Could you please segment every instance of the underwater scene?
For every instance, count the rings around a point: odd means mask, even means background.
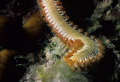
[[[120,19],[120,0],[0,0],[0,82],[120,82]]]

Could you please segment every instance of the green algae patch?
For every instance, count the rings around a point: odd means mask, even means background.
[[[39,78],[41,81],[42,82],[88,82],[86,78],[79,72],[78,71],[76,72],[69,67],[65,62],[60,62],[56,64],[54,64],[53,66],[49,65],[51,66],[47,66],[47,63],[45,68],[45,66],[41,67],[37,70],[37,75],[38,73]]]

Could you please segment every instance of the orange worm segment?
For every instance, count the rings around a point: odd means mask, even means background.
[[[89,35],[86,31],[84,36],[82,33],[79,33],[84,31],[81,29],[80,29],[77,31],[73,29],[75,28],[77,29],[78,27],[73,25],[73,22],[67,22],[65,21],[70,19],[69,18],[65,13],[66,13],[64,9],[63,11],[62,2],[61,4],[60,0],[38,0],[38,4],[41,9],[41,13],[45,16],[44,19],[48,24],[48,26],[52,28],[52,33],[53,31],[56,35],[58,37],[68,46],[69,46],[71,50],[65,55],[63,59],[64,59],[64,61],[68,63],[71,66],[75,68],[83,68],[88,66],[89,65],[90,65],[95,62],[100,60],[104,55],[103,56],[104,52],[104,48],[105,49],[103,45],[99,39],[94,39],[94,37],[91,38],[86,36],[90,36]],[[78,32],[79,30],[81,32]]]

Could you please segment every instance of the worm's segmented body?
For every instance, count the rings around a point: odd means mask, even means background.
[[[64,61],[68,63],[71,66],[77,68],[83,68],[93,63],[94,62],[98,61],[102,58],[104,53],[104,49],[105,49],[101,42],[100,43],[99,39],[96,39],[91,36],[91,38],[86,36],[87,35],[88,35],[86,31],[85,35],[79,32],[80,30],[81,32],[81,29],[75,30],[76,27],[77,29],[77,25],[73,25],[73,23],[72,22],[68,22],[69,18],[65,13],[64,9],[61,2],[58,0],[38,0],[38,4],[41,9],[41,12],[44,16],[45,21],[49,24],[47,25],[51,27],[53,32],[55,32],[56,36],[58,36],[66,45],[66,46],[70,47],[71,50],[64,56]]]

